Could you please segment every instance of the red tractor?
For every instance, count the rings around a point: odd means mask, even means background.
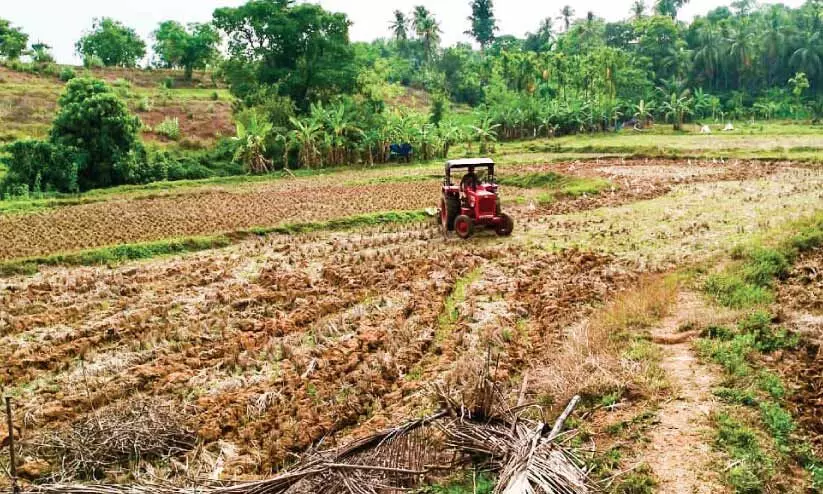
[[[493,227],[499,236],[508,236],[512,234],[514,223],[511,217],[501,212],[501,205],[494,173],[495,162],[487,158],[469,159],[447,161],[439,211],[441,224],[446,231],[455,231],[459,237],[466,239],[471,237],[476,227]],[[452,183],[451,176],[453,170],[467,170],[458,186]],[[486,173],[480,178],[477,174],[478,169],[485,169]]]

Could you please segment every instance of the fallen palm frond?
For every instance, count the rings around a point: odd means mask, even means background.
[[[291,469],[272,479],[223,485],[214,484],[185,488],[157,485],[123,486],[96,485],[92,486],[75,486],[55,485],[34,487],[29,493],[78,494],[186,494],[195,492],[205,494],[307,494],[321,492],[331,494],[372,494],[402,492],[427,484],[457,470],[472,467],[499,473],[500,480],[495,494],[575,494],[596,491],[581,466],[582,462],[558,440],[563,425],[579,400],[575,397],[550,431],[544,424],[519,416],[523,409],[522,394],[516,407],[507,406],[502,392],[489,376],[489,358],[477,385],[457,399],[437,388],[443,409],[435,414],[374,434],[341,448],[309,452]]]

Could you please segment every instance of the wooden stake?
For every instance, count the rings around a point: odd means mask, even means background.
[[[5,402],[9,440],[9,447],[10,469],[11,480],[13,493],[18,494],[20,490],[17,484],[16,464],[13,422],[12,413],[11,397],[7,396],[5,398]]]

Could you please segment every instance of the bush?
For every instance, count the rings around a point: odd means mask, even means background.
[[[119,78],[112,82],[112,86],[118,88],[122,88],[129,89],[133,86],[132,85],[128,80],[121,78]]]
[[[137,110],[141,112],[147,112],[152,110],[153,104],[151,100],[148,96],[143,96],[139,101],[137,106]]]
[[[815,227],[810,227],[804,229],[792,239],[790,243],[792,248],[800,252],[807,252],[818,247],[823,246],[823,223]]]
[[[86,157],[85,166],[79,170],[78,183],[81,190],[121,184],[114,172],[114,165],[139,146],[138,133],[141,126],[139,119],[130,114],[125,103],[114,94],[109,86],[100,80],[88,78],[77,78],[68,82],[64,93],[59,100],[60,109],[55,119],[51,132],[51,142],[60,146],[81,149]]]
[[[770,286],[773,280],[785,278],[789,271],[790,267],[790,263],[784,254],[773,249],[761,248],[753,251],[748,254],[748,261],[745,266],[743,272],[743,276],[745,281],[760,287],[766,287]]]
[[[68,67],[64,67],[59,74],[59,79],[64,82],[68,82],[76,77],[76,73],[72,68]]]
[[[778,404],[771,402],[764,402],[760,404],[761,418],[775,439],[778,443],[784,445],[788,443],[789,437],[796,427],[790,413],[785,410]]]
[[[705,290],[717,300],[722,305],[732,308],[743,308],[755,305],[767,304],[773,302],[773,296],[767,288],[747,283],[738,276],[730,274],[724,275],[713,275],[708,278],[705,284]]]
[[[95,55],[86,55],[83,59],[83,66],[88,69],[92,69],[103,68],[105,65],[102,59]]]
[[[6,150],[9,156],[4,162],[8,168],[7,174],[4,178],[2,188],[5,194],[17,196],[28,195],[28,191],[57,190],[63,192],[76,192],[78,183],[78,170],[82,168],[86,158],[78,149],[59,145],[44,141],[32,140],[25,140],[15,142],[7,146]]]
[[[154,128],[154,132],[158,134],[166,137],[172,140],[177,140],[181,137],[181,133],[178,118],[171,118],[167,117],[164,121],[159,124]]]

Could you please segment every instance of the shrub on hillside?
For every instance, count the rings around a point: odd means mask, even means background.
[[[78,183],[81,190],[103,187],[125,183],[115,172],[115,163],[140,147],[138,135],[141,125],[138,118],[130,114],[126,105],[105,82],[96,79],[76,78],[69,82],[64,93],[59,100],[60,109],[54,121],[50,136],[50,142],[61,146],[80,149],[86,157],[83,167],[79,170]]]
[[[164,136],[172,140],[177,140],[181,137],[181,133],[178,118],[171,118],[167,117],[166,119],[155,127],[154,130],[157,134]]]
[[[64,82],[68,82],[76,77],[76,73],[72,68],[68,67],[64,67],[60,72],[59,79]]]
[[[21,186],[25,186],[28,191],[41,192],[53,190],[64,192],[76,192],[78,185],[78,171],[83,168],[85,157],[78,149],[45,141],[33,140],[24,140],[15,142],[5,147],[9,157],[3,160],[8,169],[2,185],[4,194],[19,195],[14,192],[22,190]]]

